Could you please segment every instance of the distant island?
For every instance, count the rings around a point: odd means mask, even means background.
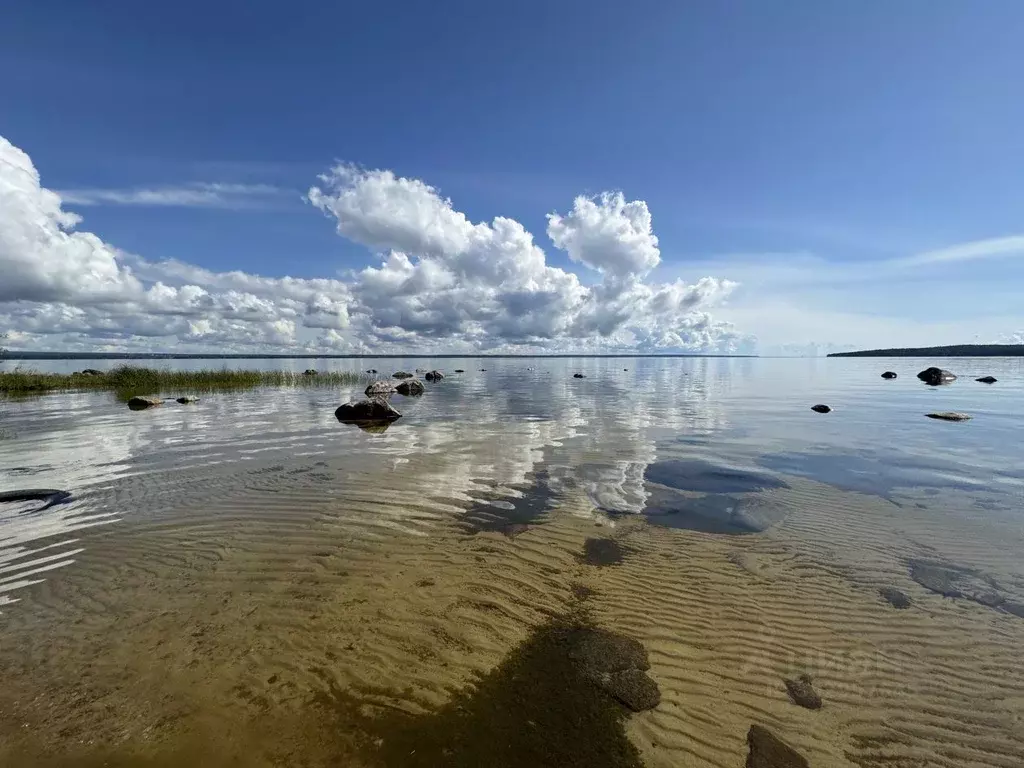
[[[915,348],[897,348],[834,353],[827,355],[829,357],[987,357],[1024,356],[1024,344],[968,344]]]

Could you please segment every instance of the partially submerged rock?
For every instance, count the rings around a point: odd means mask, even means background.
[[[399,394],[405,396],[418,396],[424,394],[425,388],[421,382],[415,379],[404,380],[395,387],[395,391]]]
[[[368,369],[366,372],[366,373],[371,374],[377,374],[377,370],[375,369]]]
[[[377,380],[369,384],[363,393],[370,398],[385,398],[390,396],[397,388],[388,380]]]
[[[430,382],[438,381],[444,378],[444,375],[440,372],[436,370],[431,371],[426,373],[424,377],[427,381],[432,381]]]
[[[454,373],[463,373],[465,372],[464,369],[456,369],[455,368]]]
[[[809,768],[809,764],[803,756],[764,727],[757,725],[752,725],[748,732],[747,739],[749,751],[744,768]]]
[[[811,410],[820,413],[828,413],[832,411],[832,409],[830,406],[823,404],[817,404],[813,406],[812,405]]]
[[[898,377],[897,373],[890,371],[886,371],[881,374],[882,379],[894,379]]]
[[[933,419],[949,421],[963,421],[970,420],[972,417],[968,414],[960,412],[937,412],[925,414],[927,417]]]
[[[573,378],[581,379],[586,377],[583,374],[579,373],[575,373],[574,375],[573,373]]]
[[[977,382],[990,384],[998,382],[995,377],[989,375],[989,376],[980,377],[975,380]]]
[[[200,398],[196,396],[183,396],[176,398],[176,402],[180,404],[191,404],[199,402]]]
[[[318,371],[314,369],[306,369],[303,373],[304,376],[314,376],[318,375]]]
[[[805,708],[813,710],[821,709],[822,701],[819,695],[815,690],[813,686],[813,680],[809,674],[802,674],[796,679],[785,679],[784,682],[787,692],[791,700],[796,704]]]
[[[414,374],[403,371],[400,371],[393,374],[393,378],[403,379],[412,378]]]
[[[81,375],[88,376],[97,376],[104,375],[102,371],[95,369],[84,369],[81,373]]]
[[[949,383],[955,380],[957,377],[947,370],[941,369],[937,367],[930,367],[917,374],[918,378],[925,383],[934,386]]]
[[[911,598],[900,590],[893,587],[881,587],[879,591],[880,596],[892,605],[895,609],[908,609],[912,604]]]
[[[69,491],[54,489],[26,489],[24,490],[0,491],[0,503],[38,501],[45,502],[43,506],[32,509],[31,512],[39,512],[55,505],[71,501],[72,495]]]
[[[142,410],[161,405],[164,400],[153,397],[141,397],[137,396],[129,399],[127,405],[132,410]]]
[[[365,400],[347,403],[336,408],[335,415],[338,421],[345,423],[355,423],[364,422],[368,423],[393,421],[401,417],[401,413],[396,410],[385,398],[370,398]]]
[[[596,685],[633,711],[640,711],[656,707],[660,702],[660,691],[656,683],[645,672],[650,668],[645,647],[635,639],[606,630],[586,628],[573,631],[569,638],[569,656],[578,666],[582,673]]]

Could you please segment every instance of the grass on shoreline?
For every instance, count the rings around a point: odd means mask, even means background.
[[[33,371],[0,372],[0,394],[37,394],[57,391],[80,390],[100,390],[113,391],[129,396],[212,391],[280,386],[341,386],[361,382],[361,375],[353,373],[323,372],[314,375],[277,371],[214,370],[170,371],[127,365],[123,365],[97,375],[45,373]]]

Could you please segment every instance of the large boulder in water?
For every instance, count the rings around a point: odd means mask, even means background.
[[[438,381],[444,378],[444,375],[440,372],[436,370],[433,370],[427,373],[426,373],[424,378],[428,381],[435,382],[433,381]]]
[[[385,398],[370,398],[365,400],[343,404],[336,409],[335,414],[338,421],[345,423],[382,422],[389,422],[400,418],[401,414]]]
[[[401,382],[395,388],[396,392],[404,396],[415,396],[422,395],[426,389],[421,382],[415,379],[409,379]]]
[[[935,367],[930,367],[917,374],[917,377],[925,383],[934,386],[949,383],[955,380],[957,377],[949,371]]]
[[[161,405],[164,400],[153,397],[141,397],[137,396],[129,399],[127,405],[132,410],[142,410]]]
[[[389,381],[383,380],[379,380],[370,383],[364,393],[367,397],[372,398],[382,397],[383,398],[389,397],[395,390],[395,386]]]
[[[894,379],[898,377],[897,373],[890,371],[886,371],[881,374],[882,379]]]

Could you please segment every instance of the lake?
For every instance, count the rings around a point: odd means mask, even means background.
[[[478,358],[432,360],[367,358],[318,360],[143,361],[146,366],[395,371],[438,368],[447,376],[418,398],[392,398],[403,417],[381,431],[338,423],[333,411],[364,388],[286,388],[203,394],[199,403],[132,412],[111,393],[85,392],[0,400],[0,491],[49,487],[72,493],[63,503],[0,502],[0,765],[417,766],[441,765],[742,766],[751,724],[763,725],[818,766],[1017,766],[1024,760],[1024,359]],[[582,625],[639,641],[661,698],[638,712],[582,677],[571,639]],[[784,682],[808,674],[823,706],[810,710],[795,703]],[[949,386],[925,387],[914,375],[933,363],[960,375]],[[65,372],[123,361],[36,361],[24,367]],[[933,411],[964,411],[973,419],[955,424],[924,417]]]

